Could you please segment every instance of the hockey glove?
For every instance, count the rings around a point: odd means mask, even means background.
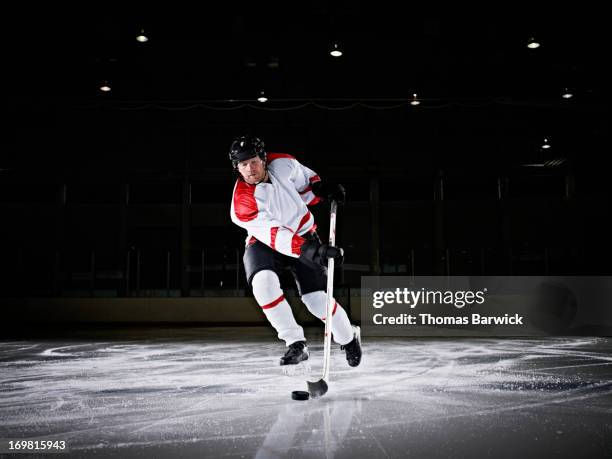
[[[302,245],[300,259],[308,263],[318,264],[326,267],[328,258],[334,258],[340,266],[344,260],[344,252],[342,248],[321,243],[315,240],[307,240]]]
[[[344,188],[341,184],[337,183],[333,183],[324,181],[319,181],[312,184],[312,190],[315,195],[326,200],[335,200],[339,206],[345,203],[346,192]]]

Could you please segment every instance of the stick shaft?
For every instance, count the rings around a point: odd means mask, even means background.
[[[331,341],[332,323],[334,272],[335,267],[333,258],[328,258],[326,307],[324,345],[323,380],[328,381],[329,379],[331,355]],[[334,199],[331,203],[329,237],[328,245],[335,246],[337,202]]]

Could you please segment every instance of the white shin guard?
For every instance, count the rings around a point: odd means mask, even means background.
[[[256,300],[261,307],[269,322],[274,327],[278,334],[279,339],[284,340],[287,346],[298,341],[305,341],[303,328],[296,322],[289,304],[284,297],[283,291],[280,287],[280,281],[276,273],[270,270],[264,270],[256,273],[252,280],[252,289]]]
[[[353,330],[350,321],[346,312],[334,299],[336,309],[332,321],[332,335],[335,342],[341,345],[349,343],[353,338]],[[312,314],[323,321],[326,313],[326,298],[327,296],[325,291],[320,290],[303,295],[301,298],[304,303]]]

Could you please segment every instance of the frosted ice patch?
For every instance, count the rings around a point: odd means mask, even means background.
[[[287,365],[281,366],[281,370],[285,376],[290,376],[305,375],[310,374],[311,370],[311,366],[307,361],[303,361],[298,364],[294,365]]]

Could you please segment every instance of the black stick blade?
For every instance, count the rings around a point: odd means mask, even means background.
[[[320,379],[320,380],[315,382],[307,381],[309,395],[314,398],[319,397],[325,395],[328,390],[328,385],[324,379]]]

